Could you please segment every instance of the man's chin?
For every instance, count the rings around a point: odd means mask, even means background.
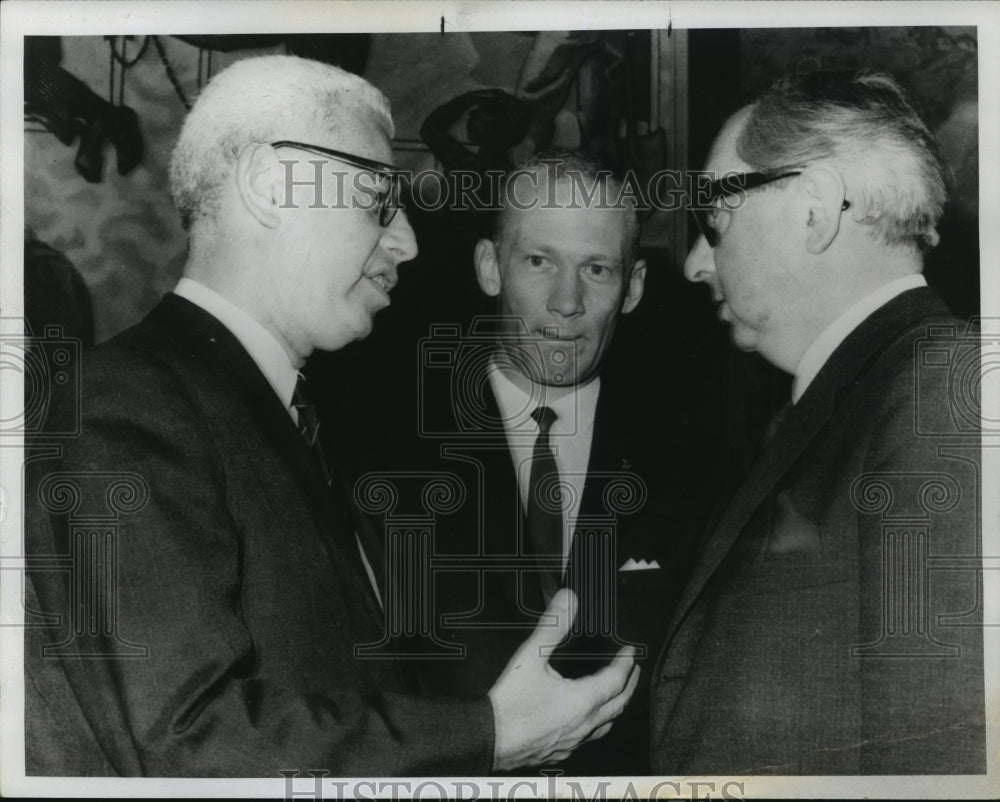
[[[597,375],[596,370],[590,369],[582,373],[578,364],[570,364],[561,369],[555,367],[546,371],[545,376],[537,383],[552,387],[574,387],[586,385]]]
[[[555,387],[567,387],[576,384],[576,377],[575,372],[556,372],[554,373],[549,373],[542,377],[538,383],[548,386]]]
[[[519,370],[515,371],[536,385],[554,387],[564,387],[573,386],[576,382],[576,374],[575,370],[561,370],[556,369],[539,372],[538,370]]]
[[[730,337],[731,341],[735,347],[744,352],[753,352],[757,350],[756,345],[756,338],[749,332],[736,325],[731,324]]]
[[[364,339],[371,334],[373,327],[373,320],[371,316],[366,315],[354,321],[350,327],[344,326],[341,331],[332,335],[324,345],[323,350],[332,351],[338,350],[351,343]]]

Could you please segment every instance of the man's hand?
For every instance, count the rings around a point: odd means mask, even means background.
[[[513,656],[489,693],[495,720],[494,770],[505,771],[528,765],[540,765],[565,760],[581,742],[602,737],[609,731],[613,720],[623,711],[637,684],[639,669],[634,664],[634,648],[624,647],[607,666],[594,674],[578,679],[563,679],[548,663],[550,651],[543,648],[558,645],[568,632],[577,612],[577,599],[571,590],[563,589],[555,595],[544,617],[534,631]]]

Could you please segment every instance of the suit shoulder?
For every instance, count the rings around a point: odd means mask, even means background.
[[[106,382],[113,386],[127,384],[139,393],[148,388],[163,393],[183,385],[209,387],[219,384],[227,362],[243,356],[252,364],[233,336],[212,318],[192,305],[180,308],[183,314],[178,313],[179,299],[165,300],[140,322],[86,353],[83,362],[83,374],[92,381]]]
[[[915,393],[918,386],[943,392],[954,369],[977,358],[980,336],[973,321],[965,321],[943,310],[913,320],[876,353],[865,375],[869,383],[875,382],[881,384],[884,391],[894,388],[907,393]]]

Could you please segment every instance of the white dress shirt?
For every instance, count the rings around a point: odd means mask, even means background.
[[[904,292],[928,285],[922,274],[913,274],[889,282],[861,299],[851,306],[822,332],[803,355],[795,371],[792,389],[792,402],[797,403],[830,357],[843,341],[868,317],[891,300]]]
[[[590,455],[596,406],[601,382],[598,377],[585,385],[560,392],[555,398],[546,398],[553,393],[544,386],[535,384],[527,391],[517,385],[493,363],[489,374],[491,385],[503,420],[507,442],[516,473],[522,508],[527,509],[531,462],[540,427],[530,415],[538,406],[547,406],[558,415],[550,428],[550,441],[561,480],[569,484],[570,492],[563,491],[563,565],[567,561],[575,522],[579,512]]]
[[[274,336],[262,325],[250,315],[208,287],[193,279],[182,277],[174,290],[175,294],[188,300],[208,312],[218,320],[234,335],[251,357],[297,424],[297,416],[291,405],[298,374],[287,353]]]

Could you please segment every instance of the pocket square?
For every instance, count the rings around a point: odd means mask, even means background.
[[[637,562],[634,558],[630,558],[617,570],[622,571],[638,571],[659,569],[660,567],[658,563],[655,559],[649,562],[644,559],[641,559]]]

